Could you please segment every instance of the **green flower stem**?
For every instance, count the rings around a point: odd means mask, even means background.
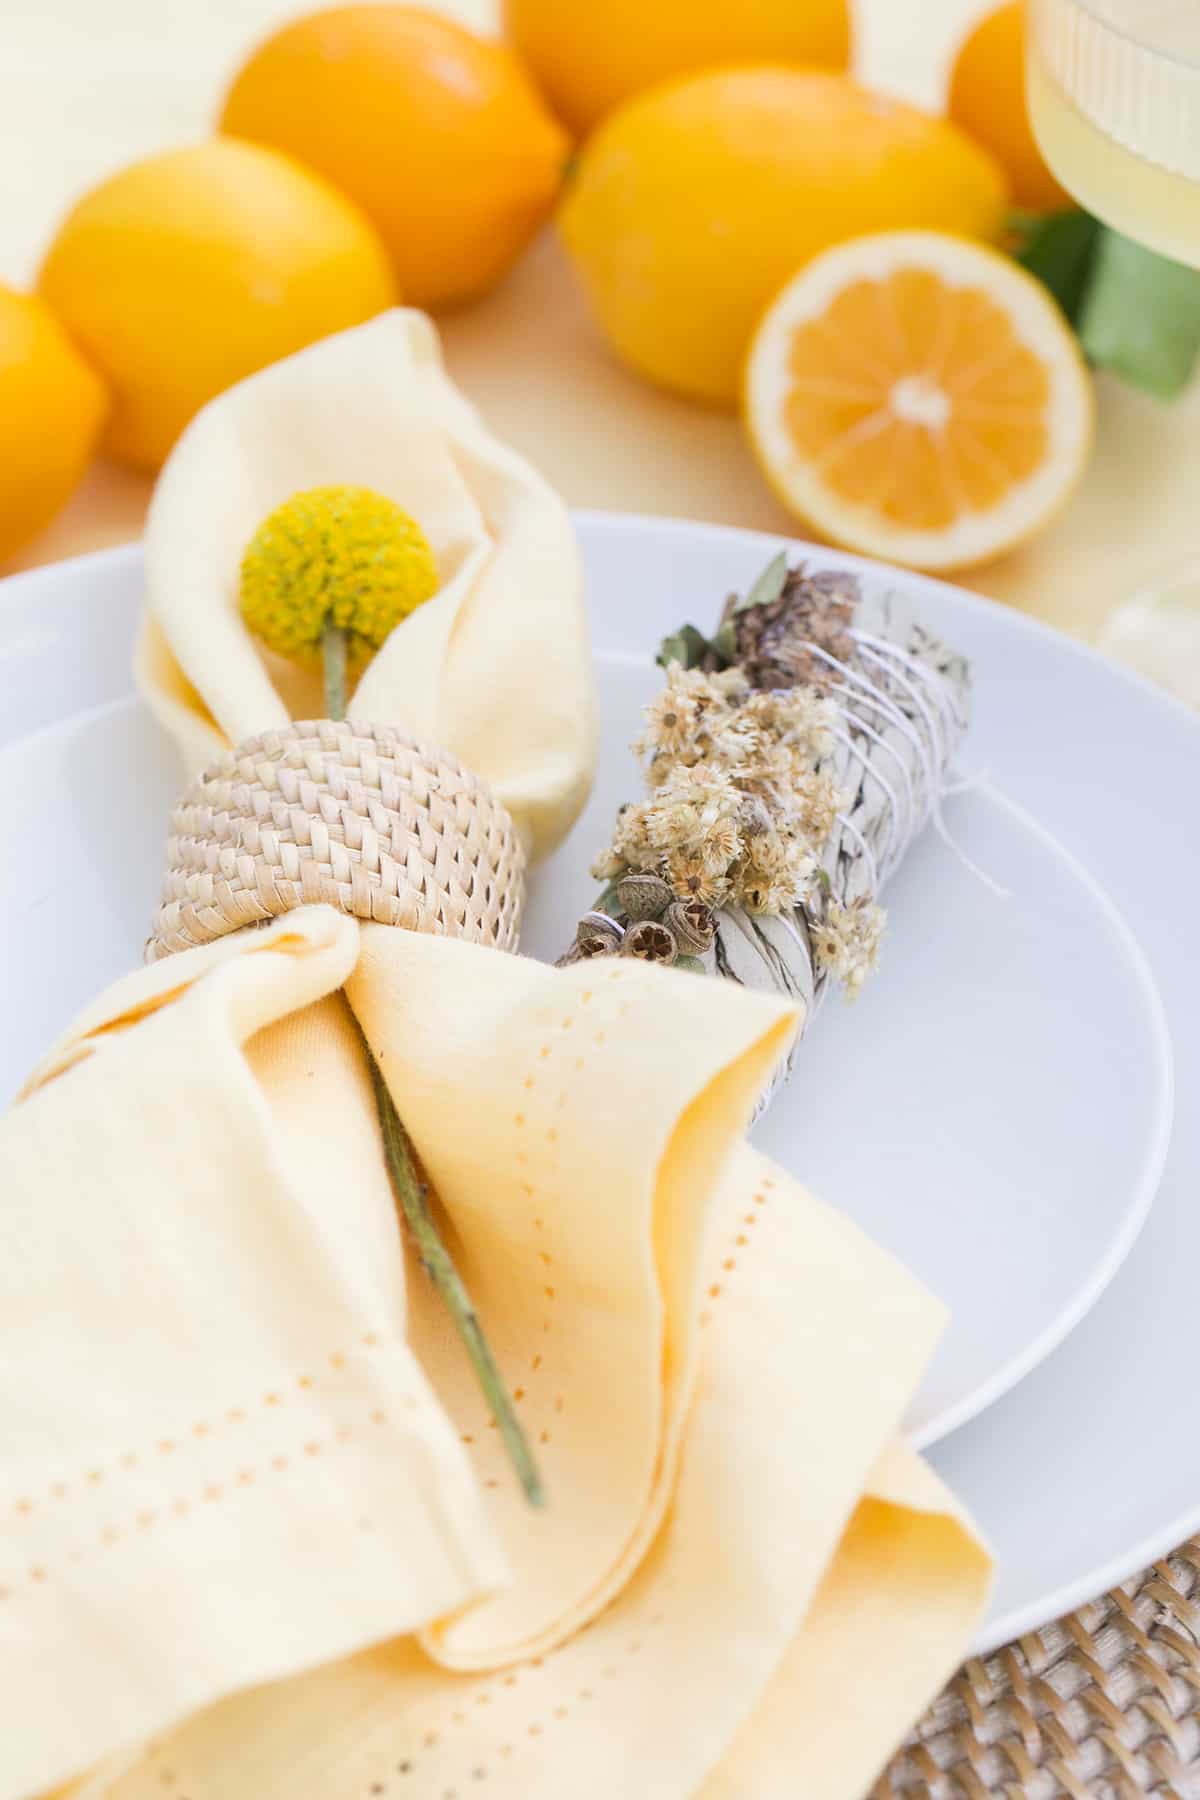
[[[428,1189],[417,1173],[410,1142],[380,1069],[360,1026],[360,1035],[366,1052],[380,1123],[385,1159],[393,1192],[424,1267],[446,1307],[468,1355],[527,1499],[533,1507],[545,1504],[544,1489],[532,1452],[471,1300],[439,1232],[429,1205]],[[327,622],[322,642],[327,717],[336,721],[346,717],[346,630]]]
[[[346,713],[347,638],[345,629],[328,620],[324,627],[322,644],[326,713],[328,718],[334,721],[344,720]]]
[[[368,1046],[367,1053],[383,1138],[384,1151],[393,1190],[424,1267],[446,1307],[465,1348],[529,1504],[538,1508],[545,1503],[545,1492],[533,1454],[468,1293],[442,1239],[429,1206],[429,1191],[418,1175],[409,1139],[378,1065]]]

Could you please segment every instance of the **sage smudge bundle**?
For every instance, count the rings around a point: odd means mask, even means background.
[[[796,999],[808,1024],[831,981],[854,996],[876,964],[886,919],[878,896],[914,840],[932,818],[938,823],[950,765],[968,723],[970,676],[967,661],[935,640],[894,592],[864,586],[852,573],[791,568],[781,552],[743,597],[731,596],[711,638],[689,623],[664,641],[658,657],[667,677],[635,746],[647,777],[646,797],[621,808],[610,842],[593,867],[605,890],[582,920],[564,960],[618,953],[706,972]]]

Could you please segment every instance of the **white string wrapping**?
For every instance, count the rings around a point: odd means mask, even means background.
[[[850,638],[854,645],[853,661],[842,660],[816,644],[805,646],[816,662],[831,672],[826,688],[840,710],[830,771],[839,789],[849,795],[821,858],[831,900],[842,905],[875,899],[922,830],[930,823],[949,841],[940,806],[969,716],[970,674],[966,660],[942,645],[911,615],[898,595],[864,585],[859,594]],[[809,910],[803,904],[785,915],[751,915],[738,908],[718,913],[715,945],[705,960],[713,971],[750,987],[785,993],[801,1004],[807,1029],[826,991],[829,979],[814,951]],[[791,1069],[788,1065],[760,1105],[765,1106]]]

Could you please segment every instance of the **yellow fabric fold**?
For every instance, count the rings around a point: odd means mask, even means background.
[[[568,1797],[758,1794],[728,1769],[781,1755],[797,1790],[853,1796],[859,1770],[880,1760],[964,1644],[983,1597],[986,1559],[916,1459],[881,1460],[940,1328],[941,1310],[885,1255],[741,1140],[754,1094],[788,1041],[793,1018],[779,1002],[621,960],[558,971],[455,942],[363,926],[315,908],[132,977],[95,1008],[5,1127],[3,1151],[76,1230],[75,1185],[94,1223],[65,1346],[60,1320],[4,1361],[18,1381],[89,1348],[76,1416],[41,1405],[23,1486],[43,1497],[72,1439],[106,1475],[99,1525],[123,1532],[89,1568],[100,1585],[83,1603],[69,1557],[81,1515],[41,1511],[35,1551],[66,1585],[23,1582],[18,1615],[48,1662],[30,1667],[24,1639],[0,1678],[22,1701],[24,1763],[2,1763],[7,1800],[143,1737],[153,1741],[98,1789],[116,1800],[145,1800],[171,1786],[194,1800],[341,1799],[348,1792],[442,1795],[484,1778],[499,1795]],[[442,1203],[450,1234],[545,1470],[551,1505],[539,1515],[519,1502],[455,1340],[419,1274],[407,1281],[353,1030],[333,984],[342,976]],[[811,1711],[812,1666],[834,1668],[843,1705],[867,1719],[848,1742]],[[133,1418],[164,1432],[178,1449],[123,1469]],[[66,1124],[89,1173],[66,1181],[47,1155]],[[95,1142],[121,1143],[151,1120],[143,1159],[109,1167]],[[5,1555],[32,1556],[31,1517],[10,1518]],[[131,1310],[136,1249],[137,1333],[118,1331],[103,1296]],[[134,1680],[109,1649],[126,1638],[137,1647]],[[177,1355],[161,1352],[170,1319],[183,1322]],[[43,1609],[61,1592],[61,1630]],[[123,1397],[111,1418],[96,1393]]]
[[[6,1429],[0,1539],[0,1681],[6,1724],[0,1743],[0,1790],[6,1798],[32,1793],[233,1690],[336,1658],[467,1603],[508,1573],[464,1453],[408,1342],[403,1263],[366,1067],[339,987],[358,954],[357,925],[318,907],[170,965],[129,978],[96,1008],[0,1130],[5,1254],[0,1260],[0,1414]]]
[[[920,1459],[895,1442],[882,1455],[815,1596],[802,1632],[796,1634],[747,1720],[698,1794],[701,1800],[809,1800],[838,1800],[865,1794],[908,1729],[955,1670],[991,1589],[989,1554],[948,1492]]]
[[[351,718],[390,725],[455,754],[488,782],[538,856],[563,836],[586,797],[595,756],[595,717],[577,543],[562,501],[527,462],[494,438],[444,373],[436,331],[425,315],[401,308],[325,341],[242,382],[205,408],[186,430],[160,477],[149,513],[145,543],[147,610],[137,657],[138,683],[155,713],[180,744],[190,774],[209,764],[233,741],[325,712],[318,675],[262,651],[237,609],[242,553],[262,520],[294,492],[329,484],[361,485],[384,493],[419,521],[437,557],[441,585],[435,597],[398,626],[368,667],[350,705]]]
[[[791,1009],[738,991],[715,1019],[709,984],[684,977],[647,982],[643,966],[623,958],[560,970],[478,949],[368,925],[348,993],[460,1244],[462,1270],[513,1386],[551,1498],[544,1512],[529,1508],[508,1477],[506,1460],[468,1366],[456,1349],[441,1306],[427,1289],[414,1304],[412,1343],[452,1416],[464,1423],[518,1579],[488,1603],[431,1630],[428,1647],[448,1665],[473,1668],[541,1652],[594,1615],[633,1570],[663,1515],[695,1372],[701,1266],[714,1188],[772,1068],[793,1035]],[[672,1051],[647,1015],[659,996],[686,1051]],[[461,994],[460,1017],[442,1022],[452,984]],[[472,1095],[467,1130],[462,1095]]]

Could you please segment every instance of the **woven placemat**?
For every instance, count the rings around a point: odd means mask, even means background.
[[[989,1657],[969,1661],[929,1711],[874,1788],[873,1800],[922,1794],[938,1800],[997,1795],[1029,1799],[1120,1800],[1152,1793],[1200,1800],[1200,1541],[1198,1536],[1140,1575],[1054,1624],[1023,1636]],[[1060,1531],[1064,1523],[1050,1514],[1045,1528]]]

